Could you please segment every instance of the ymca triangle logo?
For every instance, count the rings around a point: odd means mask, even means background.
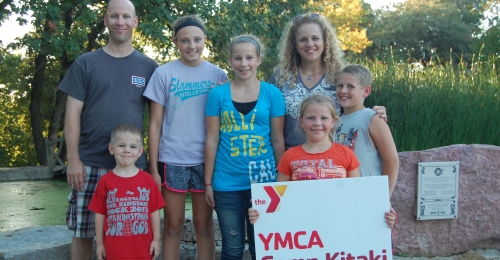
[[[263,187],[266,192],[269,196],[271,200],[271,201],[266,211],[266,213],[271,213],[276,211],[278,207],[281,200],[281,198],[284,194],[287,188],[287,185],[277,185],[275,186],[265,186]]]

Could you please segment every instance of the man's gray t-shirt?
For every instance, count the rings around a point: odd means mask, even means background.
[[[114,157],[109,153],[108,146],[112,130],[117,126],[123,124],[128,124],[136,126],[142,131],[145,105],[146,100],[142,95],[151,75],[158,66],[156,62],[136,50],[126,57],[118,58],[109,55],[102,48],[92,52],[81,55],[70,68],[60,85],[59,90],[84,103],[80,120],[79,156],[84,165],[111,169],[116,165]],[[136,163],[137,167],[146,168],[146,157],[144,152]]]

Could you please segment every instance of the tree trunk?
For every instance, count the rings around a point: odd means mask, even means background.
[[[54,140],[58,138],[59,138],[59,133],[62,129],[61,124],[61,119],[62,119],[66,101],[67,95],[63,92],[59,90],[56,91],[55,105],[53,109],[49,126],[48,132],[49,140]]]
[[[39,53],[35,60],[35,71],[31,91],[31,98],[29,107],[31,118],[32,134],[39,164],[42,165],[47,165],[45,144],[43,136],[43,128],[41,108],[41,102],[43,91],[44,80],[44,76],[46,68],[46,54]]]
[[[51,119],[49,125],[49,130],[48,132],[49,140],[54,140],[60,137],[59,134],[63,129],[63,124],[61,124],[64,112],[67,96],[63,91],[57,90],[56,92],[55,105],[52,112]],[[60,150],[59,156],[64,162],[66,158],[66,149],[63,148],[61,152]],[[54,144],[53,149],[56,149],[57,145],[58,144]],[[56,158],[53,159],[56,160]]]
[[[56,95],[56,101],[53,109],[50,123],[49,128],[49,136],[50,140],[54,140],[54,139],[58,138],[58,133],[63,131],[64,127],[64,122],[63,120],[67,96],[63,91],[57,90]],[[64,52],[60,60],[61,61],[62,71],[67,71],[72,64],[67,58],[67,54],[68,53]],[[59,157],[63,162],[66,161],[67,155],[66,145],[63,145],[61,152],[59,153]],[[60,76],[59,83],[64,79],[65,74],[61,74]]]
[[[29,107],[31,118],[32,134],[34,141],[35,151],[36,151],[39,164],[44,166],[48,165],[45,143],[43,135],[43,116],[41,112],[41,104],[45,82],[45,73],[47,65],[47,59],[48,55],[47,51],[50,44],[50,36],[54,30],[51,26],[54,22],[50,18],[48,10],[46,14],[46,19],[40,41],[41,48],[35,60],[35,68],[31,91],[31,98]],[[49,128],[49,137],[51,133]]]
[[[51,120],[49,126],[49,137],[51,141],[57,138],[60,131],[63,131],[64,127],[63,115],[65,111],[65,107],[67,99],[67,95],[63,92],[57,89],[56,94],[56,101],[52,113]],[[66,31],[70,31],[71,27],[73,24],[73,19],[72,15],[74,8],[70,8],[63,13],[63,18]],[[64,51],[62,56],[59,58],[61,65],[61,70],[65,72],[70,68],[73,62],[68,60],[68,55],[66,51]],[[66,161],[67,156],[67,152],[66,145],[63,145],[62,149],[59,154],[59,157],[63,162]],[[65,73],[60,73],[59,84],[64,79]]]

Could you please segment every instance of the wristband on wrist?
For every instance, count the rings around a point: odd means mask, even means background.
[[[206,187],[213,185],[211,183],[209,184],[205,184]]]

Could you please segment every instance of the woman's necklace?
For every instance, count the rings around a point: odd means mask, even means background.
[[[307,76],[307,80],[310,80],[308,81],[312,80],[312,77],[316,76],[318,74],[323,71],[324,68],[323,68],[319,71],[311,75],[306,74],[300,67],[301,72],[305,75]]]

